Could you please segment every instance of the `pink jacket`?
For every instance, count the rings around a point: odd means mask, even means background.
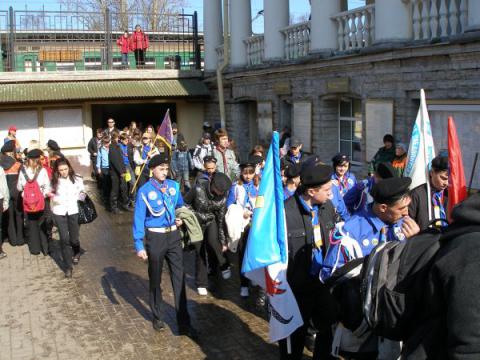
[[[142,31],[138,32],[135,32],[131,35],[129,39],[130,45],[130,49],[133,51],[137,49],[145,50],[149,47],[149,43],[148,36]]]
[[[128,53],[130,49],[130,46],[129,41],[130,37],[124,38],[126,37],[122,35],[118,40],[117,38],[117,44],[120,48],[121,49],[121,53]]]

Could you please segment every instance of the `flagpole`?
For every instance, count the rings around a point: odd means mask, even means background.
[[[427,201],[428,215],[429,221],[432,221],[431,212],[432,203],[431,198],[431,193],[429,167],[429,163],[427,153],[427,146],[426,142],[427,136],[425,123],[426,125],[425,117],[422,116],[422,121],[423,147],[425,166],[426,177],[427,193]],[[423,89],[421,89],[421,103],[422,101],[421,107],[425,107],[422,112],[423,114],[428,116],[428,110],[426,104],[426,99],[425,94]]]

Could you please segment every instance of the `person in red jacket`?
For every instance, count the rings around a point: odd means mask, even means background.
[[[119,46],[121,53],[121,59],[122,65],[124,68],[128,68],[128,55],[130,48],[129,37],[129,33],[126,29],[124,33],[118,40],[117,38],[117,45]]]
[[[149,45],[149,41],[147,35],[142,31],[141,26],[137,24],[135,27],[135,31],[130,38],[130,49],[134,52],[136,63],[136,68],[143,68],[145,64],[145,53]]]

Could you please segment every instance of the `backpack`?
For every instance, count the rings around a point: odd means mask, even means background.
[[[393,340],[402,340],[410,333],[415,325],[415,320],[419,318],[418,306],[422,301],[426,279],[436,254],[440,248],[442,234],[440,230],[431,229],[405,241],[394,241],[378,244],[366,258],[353,260],[335,272],[326,283],[340,307],[340,320],[346,328],[354,332],[360,329],[369,329],[376,335]]]
[[[29,213],[36,213],[45,210],[45,199],[43,194],[37,181],[36,181],[40,171],[37,171],[34,176],[33,179],[29,179],[24,167],[22,167],[22,172],[26,180],[23,192],[23,208],[24,212]]]

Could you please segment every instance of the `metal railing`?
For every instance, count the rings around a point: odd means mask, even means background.
[[[130,48],[127,56],[128,64],[122,63],[121,47],[117,43],[126,29],[132,33],[136,25],[140,25],[149,39],[149,46],[145,54],[145,65],[141,68],[154,69],[200,69],[202,65],[201,49],[203,40],[198,31],[197,13],[191,14],[150,14],[109,12],[108,8],[103,12],[31,11],[24,10],[20,11],[11,9],[0,13],[0,39],[2,51],[2,59],[0,65],[0,71],[29,71],[90,70],[136,68],[134,52]]]

